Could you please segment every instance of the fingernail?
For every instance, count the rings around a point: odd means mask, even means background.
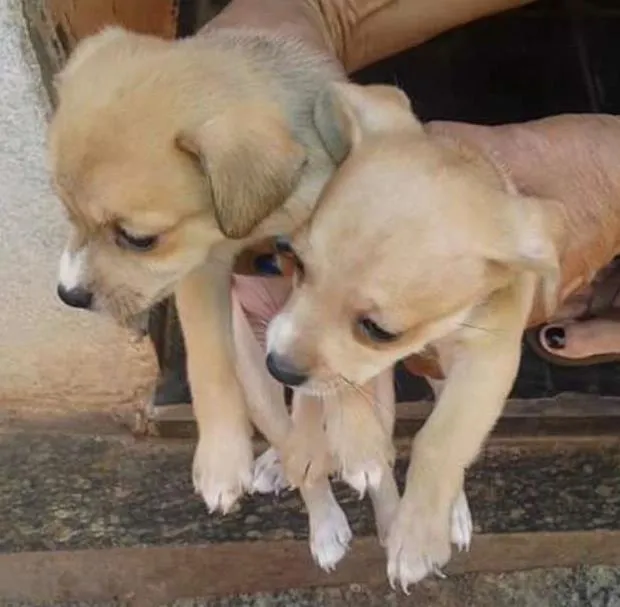
[[[257,272],[261,274],[268,275],[281,275],[281,272],[277,262],[276,256],[270,254],[258,255],[254,260],[254,266]]]
[[[550,327],[544,331],[543,335],[545,342],[549,348],[556,350],[560,350],[564,348],[566,344],[566,334],[564,328],[560,327]]]

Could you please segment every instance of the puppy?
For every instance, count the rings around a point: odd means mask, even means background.
[[[620,252],[620,178],[615,164],[620,140],[620,121],[600,116],[584,126],[598,129],[597,147],[592,149],[595,180],[592,207],[519,194],[499,161],[444,135],[430,135],[413,114],[406,96],[399,89],[335,84],[322,101],[323,109],[337,119],[321,122],[324,141],[341,167],[324,191],[313,215],[292,241],[297,272],[296,290],[268,329],[268,352],[276,378],[280,368],[297,376],[299,387],[316,391],[339,380],[361,385],[412,352],[434,354],[445,378],[436,407],[413,443],[406,489],[387,541],[388,574],[392,584],[400,583],[404,589],[443,566],[450,558],[451,509],[461,501],[464,475],[500,414],[517,372],[524,328],[546,319],[575,283],[575,269],[593,274]]]
[[[290,280],[284,277],[268,278],[235,274],[232,292],[234,339],[239,378],[245,390],[252,420],[260,427],[271,429],[269,440],[275,445],[262,454],[256,462],[253,489],[261,493],[278,492],[291,484],[299,488],[309,516],[311,552],[316,562],[324,569],[331,570],[345,554],[352,536],[346,517],[333,496],[328,477],[328,473],[335,473],[359,488],[361,494],[368,490],[373,505],[379,538],[384,541],[396,510],[399,498],[392,471],[391,438],[394,420],[394,394],[391,368],[374,378],[363,391],[344,391],[319,397],[298,392],[294,394],[292,420],[287,414],[282,386],[268,372],[264,362],[264,335],[267,322],[282,305],[290,289]],[[338,451],[339,439],[358,429],[358,420],[364,420],[360,427],[369,439],[368,446],[353,452],[348,458]],[[371,474],[373,478],[356,478]]]
[[[251,482],[252,449],[245,399],[234,364],[229,288],[234,255],[256,239],[287,232],[305,220],[334,167],[313,122],[314,99],[326,83],[345,78],[340,68],[295,40],[251,30],[211,29],[208,33],[180,41],[168,41],[112,27],[80,43],[57,80],[58,106],[49,129],[50,164],[54,183],[71,223],[71,234],[60,262],[59,295],[70,306],[106,312],[123,324],[137,323],[153,304],[174,293],[186,344],[188,373],[200,435],[193,466],[194,485],[211,511],[228,511]]]
[[[71,234],[60,263],[59,296],[70,306],[107,312],[122,324],[136,324],[153,304],[174,293],[187,349],[188,373],[200,435],[193,466],[193,483],[210,510],[228,511],[252,481],[250,426],[242,386],[235,368],[229,289],[233,259],[242,248],[269,235],[288,232],[306,219],[335,166],[316,125],[332,119],[327,111],[315,114],[315,101],[328,83],[344,79],[342,70],[296,41],[250,30],[214,29],[198,37],[172,42],[111,27],[81,43],[57,79],[58,107],[48,131],[52,178],[71,223]],[[356,434],[347,442],[330,432],[335,451],[357,439],[359,447],[337,456],[344,477],[362,493],[369,483],[378,491],[387,451],[385,430],[377,427],[369,441]],[[358,387],[340,399],[340,406],[326,408],[344,431],[356,428],[369,405]],[[281,407],[275,405],[272,415],[255,415],[255,424],[279,451],[285,450],[283,429],[290,423]],[[288,470],[295,479],[308,456],[299,453],[305,441],[290,441],[297,453],[285,459],[297,462],[297,471]]]
[[[343,78],[341,71],[296,41],[250,31],[214,30],[203,36],[173,43],[113,27],[81,43],[58,78],[58,108],[48,131],[53,180],[71,221],[72,233],[60,263],[59,296],[69,305],[106,312],[122,323],[133,324],[156,302],[174,292],[187,347],[189,377],[200,435],[194,463],[194,483],[210,510],[228,511],[242,492],[252,486],[250,431],[243,390],[245,384],[252,419],[278,452],[289,452],[287,469],[292,479],[306,479],[309,459],[311,479],[323,496],[323,519],[337,521],[331,528],[318,524],[311,498],[307,499],[317,560],[328,569],[343,555],[332,546],[334,537],[346,537],[328,486],[320,449],[308,439],[314,432],[307,411],[319,411],[318,428],[322,434],[322,408],[311,404],[296,415],[295,432],[289,440],[290,421],[279,391],[261,390],[261,369],[250,363],[241,379],[235,369],[253,358],[234,359],[229,286],[233,259],[242,248],[269,235],[288,231],[306,219],[334,165],[313,122],[314,101],[327,82]],[[370,482],[371,496],[382,491],[383,476],[393,484],[389,460],[373,457],[379,445],[390,445],[392,415],[389,401],[386,425],[364,423],[375,430],[367,449],[336,458],[344,476],[362,493]],[[342,428],[355,428],[355,420],[373,414],[365,393],[352,392],[327,409],[336,420],[353,419]],[[384,534],[397,494],[394,485],[390,499],[379,507],[379,524]]]
[[[302,387],[294,391],[292,423],[286,416],[282,388],[268,372],[263,362],[267,324],[286,302],[291,288],[291,255],[281,259],[280,269],[286,276],[265,278],[252,275],[235,274],[233,288],[233,324],[239,374],[247,393],[251,416],[258,426],[276,430],[268,439],[278,447],[267,450],[256,462],[254,489],[262,493],[279,491],[290,483],[299,487],[310,518],[310,542],[313,557],[325,569],[332,569],[345,553],[351,534],[345,518],[334,499],[327,479],[329,472],[338,475],[362,495],[368,490],[375,514],[378,537],[384,543],[398,504],[398,495],[392,471],[394,453],[391,441],[395,412],[395,396],[391,369],[385,370],[363,387],[346,384],[338,389],[309,392]],[[473,525],[464,495],[455,505],[452,515],[452,539],[461,550],[468,548]],[[432,386],[437,394],[441,388],[441,382],[433,381]]]

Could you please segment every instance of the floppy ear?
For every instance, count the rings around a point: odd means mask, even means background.
[[[183,150],[195,156],[199,161],[211,188],[215,217],[223,234],[232,239],[245,237],[264,219],[284,203],[294,190],[299,180],[306,156],[303,146],[293,139],[289,128],[276,112],[271,112],[263,108],[259,110],[243,106],[230,109],[193,129],[182,132],[175,142]]]
[[[331,83],[321,92],[316,100],[314,114],[315,125],[326,149],[336,164],[340,164],[346,157],[351,149],[367,134],[395,130],[422,131],[422,125],[412,111],[410,101],[404,92],[397,87],[385,85],[363,85],[340,83]]]
[[[510,194],[507,194],[506,214],[502,218],[502,228],[498,234],[494,235],[494,242],[487,245],[486,255],[488,259],[517,271],[528,271],[537,274],[542,281],[542,290],[547,314],[551,314],[557,306],[560,270],[555,234],[555,202]]]

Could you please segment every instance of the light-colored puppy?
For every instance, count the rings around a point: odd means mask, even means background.
[[[280,395],[268,394],[274,407],[267,412],[254,405],[264,363],[262,354],[239,382],[232,344],[229,285],[234,257],[246,245],[266,235],[289,231],[308,217],[321,188],[335,167],[314,125],[314,101],[326,83],[343,77],[341,71],[297,42],[251,31],[217,30],[183,41],[171,42],[112,28],[81,43],[58,79],[59,104],[50,127],[49,142],[53,179],[72,224],[72,233],[61,261],[59,295],[69,305],[107,312],[123,323],[132,323],[163,297],[175,292],[187,348],[189,376],[200,436],[194,463],[194,484],[210,508],[226,511],[252,482],[252,452],[242,384],[247,386],[253,420],[279,452],[289,452],[287,470],[293,479],[307,478],[306,462],[312,460],[311,480],[328,488],[321,452],[310,439],[315,433],[304,412],[291,439],[286,438],[290,423]],[[391,426],[388,401],[388,422],[363,424],[370,434],[365,448],[337,456],[343,477],[361,491],[381,491],[383,470],[389,470],[390,460],[372,456],[389,454]],[[372,413],[363,391],[350,390],[340,393],[333,417],[346,430],[355,428],[355,421]],[[321,564],[331,567],[340,556],[328,548],[314,550]],[[387,501],[380,512],[379,523],[384,530],[393,507]],[[313,538],[330,534],[314,530]]]
[[[271,429],[269,439],[276,447],[268,450],[256,461],[253,489],[261,493],[277,492],[291,484],[300,488],[310,519],[310,542],[313,557],[325,569],[332,569],[345,553],[351,535],[346,519],[333,498],[327,476],[333,472],[359,491],[361,497],[367,490],[373,506],[379,540],[385,543],[399,500],[392,469],[394,451],[391,440],[395,414],[395,396],[391,369],[386,369],[364,387],[345,384],[336,389],[314,392],[301,389],[294,391],[292,421],[287,417],[282,387],[267,371],[264,361],[266,329],[269,322],[285,304],[292,285],[290,275],[268,278],[251,275],[235,274],[232,293],[233,307],[233,328],[239,375],[247,394],[251,417],[259,427]],[[463,495],[453,508],[451,539],[461,550],[468,548],[472,531],[471,518],[466,500]],[[292,258],[282,259],[281,268],[289,275]],[[432,387],[438,395],[442,382],[432,381]]]
[[[311,552],[317,563],[326,570],[331,570],[345,554],[352,536],[346,517],[335,499],[330,486],[328,474],[334,473],[347,479],[363,493],[367,490],[372,501],[379,539],[384,541],[400,500],[392,472],[393,452],[391,448],[395,401],[391,368],[370,381],[361,401],[356,391],[345,390],[320,397],[298,392],[294,394],[292,419],[288,417],[282,385],[269,374],[265,365],[264,328],[274,306],[290,287],[288,279],[236,275],[232,292],[233,314],[233,330],[239,378],[246,392],[251,417],[259,427],[271,429],[270,440],[274,445],[259,457],[256,463],[253,488],[260,493],[278,492],[291,484],[298,487],[307,510],[309,518]],[[367,436],[369,445],[353,453],[343,462],[338,447],[344,442],[350,445],[354,442],[345,438],[352,432],[361,430]],[[357,475],[373,474],[374,478],[357,480]]]
[[[211,510],[227,511],[251,483],[252,453],[248,418],[233,358],[229,287],[233,260],[237,252],[257,238],[289,231],[306,219],[334,166],[314,126],[314,99],[327,82],[344,78],[341,69],[295,40],[250,30],[218,29],[185,40],[169,41],[129,32],[115,26],[81,42],[58,78],[58,107],[49,129],[49,147],[53,180],[71,222],[72,233],[60,263],[59,296],[69,305],[108,312],[121,323],[132,323],[157,302],[174,292],[187,349],[188,373],[200,435],[193,466],[194,483]]]
[[[609,180],[618,173],[613,163],[620,123],[604,116],[593,123],[600,132],[596,166],[602,181],[593,184],[599,195],[588,208],[518,194],[503,168],[477,151],[446,137],[429,135],[415,117],[404,94],[395,88],[367,88],[345,84],[335,85],[327,103],[339,111],[340,128],[324,130],[325,141],[343,163],[324,191],[313,217],[292,241],[299,270],[296,288],[281,314],[273,320],[268,331],[269,355],[290,373],[306,378],[305,386],[315,391],[342,378],[361,385],[412,352],[435,352],[446,380],[433,413],[414,440],[406,490],[388,538],[388,575],[405,588],[447,563],[450,556],[450,512],[461,494],[464,474],[502,410],[517,371],[523,330],[530,322],[541,322],[555,306],[558,286],[575,283],[566,267],[582,267],[589,262],[575,263],[581,251],[595,251],[599,266],[590,268],[593,273],[620,251],[620,198]]]
[[[213,30],[194,38],[172,42],[111,28],[81,43],[58,78],[58,108],[49,129],[49,146],[53,180],[71,221],[72,233],[60,263],[59,295],[68,305],[107,312],[123,323],[134,323],[156,302],[174,292],[187,348],[188,372],[200,436],[193,467],[194,484],[211,510],[227,511],[252,481],[252,454],[249,424],[242,387],[236,372],[232,340],[229,287],[233,258],[243,247],[267,235],[286,232],[305,221],[334,167],[333,156],[327,152],[316,125],[337,118],[315,104],[326,84],[344,78],[340,69],[296,41],[249,30]],[[359,422],[368,405],[362,387],[340,392],[340,407],[327,407],[341,432],[330,431],[334,451],[357,442],[358,448],[337,454],[343,477],[363,493],[370,481],[376,491],[382,482],[375,462],[386,461],[386,434],[379,426]],[[288,422],[279,406],[270,416],[256,416],[255,423],[277,449],[291,452],[289,470],[295,479],[305,459],[301,445],[313,445],[307,440],[288,441],[295,451],[280,444]],[[367,440],[355,430],[360,425],[368,430]],[[345,436],[346,431],[353,433],[351,440],[332,440]]]

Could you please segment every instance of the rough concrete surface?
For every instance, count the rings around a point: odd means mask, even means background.
[[[544,569],[502,574],[473,574],[451,577],[441,581],[430,580],[414,587],[409,597],[385,589],[371,588],[356,584],[344,587],[303,590],[291,589],[283,593],[244,595],[219,599],[213,598],[179,600],[160,607],[620,607],[620,574],[616,568],[598,566],[592,567]],[[131,601],[93,602],[57,602],[32,605],[17,601],[0,601],[0,607],[133,607]]]
[[[584,567],[576,569],[543,569],[503,574],[474,574],[451,577],[447,579],[426,581],[413,588],[409,597],[391,591],[355,585],[343,588],[321,588],[310,590],[292,590],[275,594],[262,594],[215,599],[177,601],[168,607],[400,607],[620,607],[620,574],[617,569],[605,567]]]
[[[49,111],[35,58],[29,43],[19,0],[1,0],[0,5],[0,403],[0,420],[19,415],[38,406],[71,405],[70,411],[84,406],[99,407],[114,403],[134,401],[151,385],[154,371],[153,355],[147,341],[139,345],[130,344],[128,336],[106,319],[64,308],[55,296],[57,263],[63,244],[66,228],[61,207],[51,191],[45,165],[45,121]]]
[[[22,432],[0,432],[0,554],[33,551],[198,544],[263,540],[272,541],[308,537],[307,517],[297,492],[285,492],[278,496],[248,496],[232,514],[209,517],[202,501],[192,490],[190,474],[193,448],[192,442],[136,440],[126,436]],[[488,451],[468,474],[467,487],[476,533],[549,532],[606,529],[620,529],[620,476],[618,472],[620,450],[562,450],[550,455],[505,448],[500,451]],[[335,492],[357,537],[374,535],[374,524],[368,500],[362,501],[341,483],[335,484]],[[396,473],[401,484],[405,477],[405,462],[399,461]]]

